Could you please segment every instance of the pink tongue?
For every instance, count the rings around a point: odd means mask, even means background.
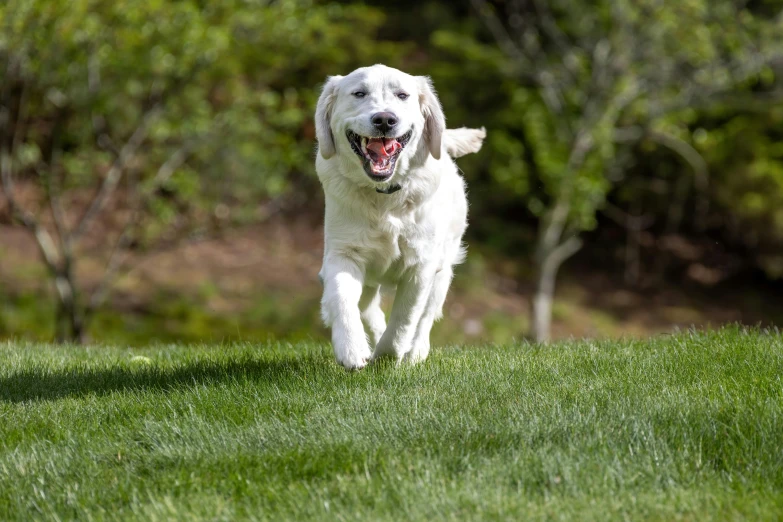
[[[394,154],[401,146],[399,142],[395,139],[387,138],[373,138],[367,141],[367,149],[373,151],[378,156],[385,158]]]

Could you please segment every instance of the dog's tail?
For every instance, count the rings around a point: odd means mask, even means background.
[[[443,138],[443,143],[448,154],[453,158],[458,158],[468,154],[478,152],[481,148],[483,141],[486,136],[486,131],[484,127],[477,129],[472,129],[463,127],[456,129],[446,129]]]

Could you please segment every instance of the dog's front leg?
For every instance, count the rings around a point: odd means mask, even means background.
[[[434,271],[426,267],[412,267],[405,272],[398,285],[388,325],[373,354],[373,358],[389,355],[401,360],[404,355],[411,350],[413,338],[418,324],[423,313],[432,285]]]
[[[324,283],[324,292],[322,300],[322,316],[326,324],[332,331],[332,343],[337,361],[347,369],[357,369],[366,366],[371,354],[359,311],[359,303],[362,293],[364,274],[357,264],[351,260],[340,256],[331,256],[325,260],[322,272]]]

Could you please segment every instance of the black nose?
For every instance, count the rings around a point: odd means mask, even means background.
[[[397,116],[393,113],[389,112],[380,112],[374,114],[371,118],[371,122],[376,128],[385,133],[391,130],[398,122]]]

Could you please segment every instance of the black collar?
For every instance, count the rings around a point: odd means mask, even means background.
[[[401,190],[401,185],[397,184],[396,185],[392,185],[385,189],[382,189],[376,188],[376,192],[389,195]]]

